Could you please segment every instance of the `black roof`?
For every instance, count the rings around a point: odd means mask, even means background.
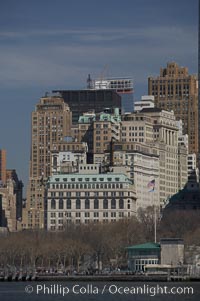
[[[160,112],[163,110],[159,108],[143,108],[140,112],[144,113],[153,112]]]

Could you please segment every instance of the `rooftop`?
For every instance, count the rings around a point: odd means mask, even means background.
[[[160,244],[156,243],[148,242],[150,243],[138,244],[140,245],[135,245],[128,247],[126,248],[130,250],[147,249],[160,249]]]

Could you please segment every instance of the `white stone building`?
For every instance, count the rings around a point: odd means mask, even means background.
[[[46,214],[47,220],[47,229],[52,231],[61,230],[68,224],[73,223],[87,223],[92,222],[96,223],[101,222],[105,223],[110,222],[114,222],[123,218],[128,218],[136,214],[136,199],[135,190],[131,180],[124,173],[112,173],[102,174],[98,173],[98,166],[94,164],[85,165],[85,173],[83,173],[84,169],[84,165],[81,165],[80,173],[54,175],[49,178],[48,184],[46,204],[47,204],[47,210]]]

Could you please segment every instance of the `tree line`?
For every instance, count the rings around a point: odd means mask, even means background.
[[[154,241],[154,209],[150,207],[145,210],[140,210],[137,218],[125,219],[113,223],[103,224],[99,223],[82,224],[74,225],[76,224],[67,225],[64,231],[60,232],[50,232],[42,230],[25,230],[20,232],[10,233],[6,236],[0,237],[0,268],[14,267],[21,268],[29,268],[33,269],[38,268],[49,270],[53,269],[67,271],[70,273],[75,270],[79,272],[83,269],[91,270],[96,268],[98,270],[107,267],[111,269],[122,268],[127,269],[127,256],[126,247],[137,244]],[[183,238],[186,245],[200,245],[200,212],[196,211],[175,211],[165,215],[162,219],[157,219],[157,235],[158,243],[160,238]],[[85,262],[85,266],[83,268],[83,262]]]

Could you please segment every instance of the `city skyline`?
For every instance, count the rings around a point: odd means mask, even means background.
[[[69,4],[60,0],[59,5],[52,1],[48,1],[27,3],[23,1],[8,1],[2,4],[1,10],[0,37],[2,52],[0,60],[2,65],[0,76],[1,84],[0,147],[7,150],[7,167],[16,169],[20,177],[26,185],[28,174],[31,129],[30,124],[31,114],[40,97],[44,96],[45,92],[57,89],[81,89],[86,87],[86,80],[89,72],[94,79],[100,76],[105,65],[107,65],[107,76],[132,76],[134,81],[135,99],[140,99],[141,95],[147,94],[147,88],[148,76],[157,76],[159,68],[166,65],[168,61],[176,61],[180,66],[188,67],[190,74],[197,73],[198,1],[191,2],[178,0],[161,3],[157,0],[128,1],[113,1],[96,3],[92,1],[74,1]]]

